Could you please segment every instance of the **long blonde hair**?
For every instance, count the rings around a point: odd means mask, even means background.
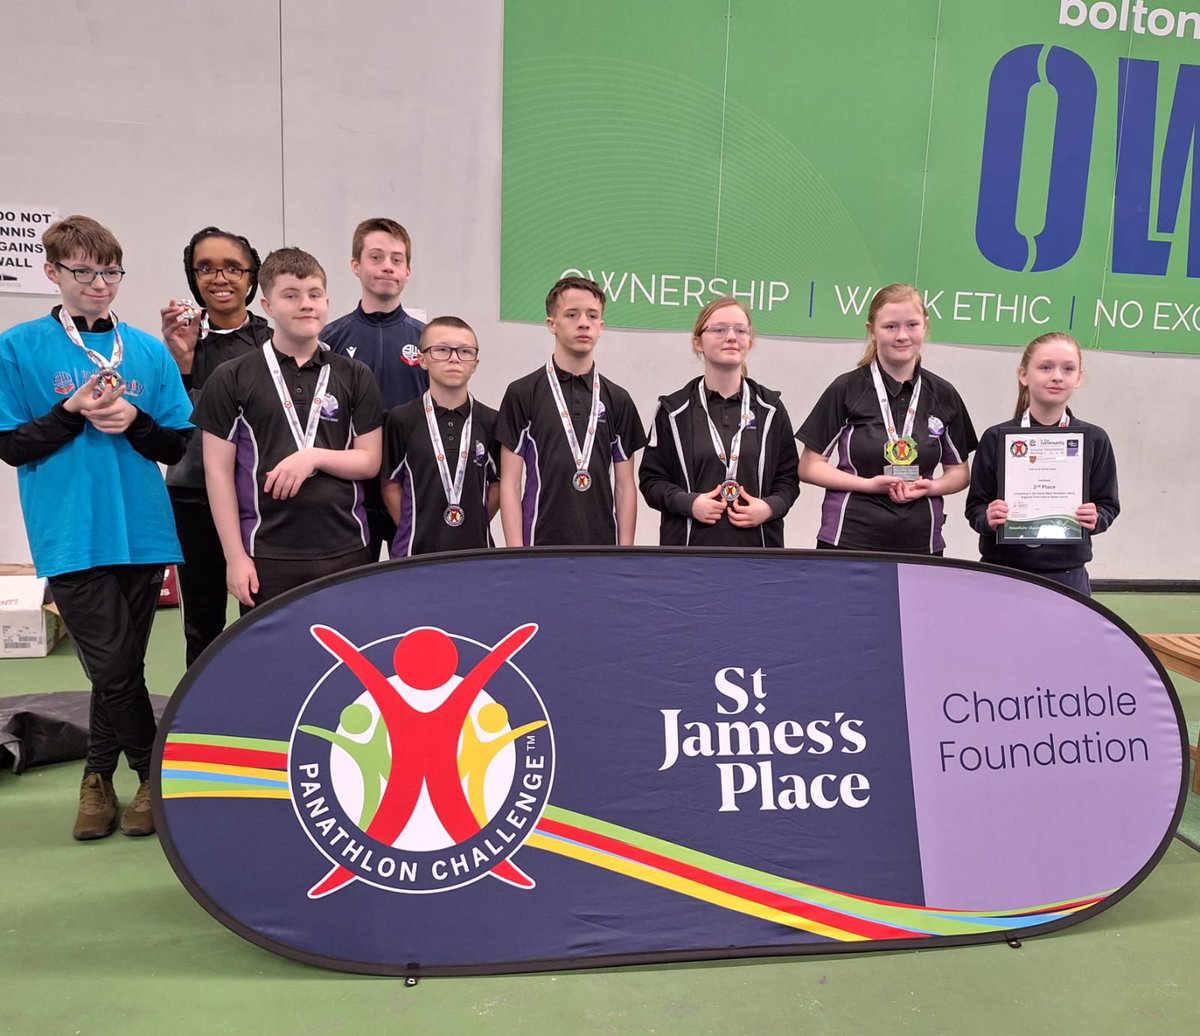
[[[902,302],[914,302],[927,322],[928,312],[921,292],[915,286],[905,283],[893,283],[878,290],[873,297],[868,309],[867,324],[872,329],[879,311],[886,304]],[[869,330],[865,350],[857,365],[860,368],[870,365],[875,359],[877,354],[877,344],[873,330]]]
[[[1030,341],[1023,352],[1019,366],[1020,370],[1027,370],[1032,362],[1034,354],[1040,346],[1056,340],[1062,340],[1074,346],[1079,361],[1080,371],[1082,372],[1082,357],[1080,343],[1070,335],[1064,332],[1053,331],[1043,334]],[[1018,393],[1014,417],[1019,419],[1029,407],[1030,403],[1029,391],[1027,386],[1019,383]]]
[[[753,348],[754,342],[754,335],[753,322],[747,309],[739,300],[731,296],[721,296],[712,299],[704,305],[698,313],[694,322],[692,334],[692,342],[693,352],[698,356],[702,356],[702,352],[698,347],[703,333],[713,313],[720,309],[730,305],[739,307],[746,317],[746,324],[752,328],[748,348]],[[748,368],[744,361],[741,365],[741,374],[744,379],[748,376]]]

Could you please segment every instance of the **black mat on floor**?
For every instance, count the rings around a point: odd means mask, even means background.
[[[0,769],[11,768],[12,772],[18,773],[35,766],[82,758],[86,755],[90,691],[61,691],[0,698]],[[168,700],[165,696],[152,695],[151,700],[156,718],[160,718]]]

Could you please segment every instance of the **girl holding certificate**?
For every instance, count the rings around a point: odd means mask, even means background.
[[[747,377],[745,361],[755,342],[749,313],[733,298],[721,297],[709,301],[698,313],[692,335],[692,349],[704,364],[704,373],[674,393],[660,398],[640,470],[640,489],[648,504],[661,512],[660,545],[783,547],[783,518],[798,496],[797,455],[790,420],[778,394]]]
[[[1077,419],[1067,405],[1083,379],[1081,352],[1078,342],[1068,334],[1053,332],[1035,338],[1026,348],[1018,369],[1019,392],[1013,420],[986,430],[980,443],[966,504],[966,517],[980,536],[981,560],[1035,573],[1090,596],[1090,583],[1085,565],[1092,557],[1091,537],[1107,529],[1119,513],[1116,465],[1111,444],[1104,429]],[[1084,473],[1084,500],[1073,511],[1081,533],[1074,538],[997,543],[997,530],[1010,518],[1010,503],[1000,497],[999,474],[1003,441],[1026,428],[1031,437],[1038,428],[1066,429],[1080,433],[1077,441],[1067,436],[1065,451],[1081,450]],[[1023,438],[1009,444],[1020,451]]]
[[[943,554],[944,497],[966,488],[969,479],[968,456],[976,447],[976,435],[964,404],[953,385],[921,366],[921,352],[928,330],[928,315],[921,293],[909,284],[892,284],[877,291],[868,308],[866,349],[856,369],[837,377],[823,394],[795,436],[804,446],[799,462],[799,479],[826,489],[816,547],[931,555]]]

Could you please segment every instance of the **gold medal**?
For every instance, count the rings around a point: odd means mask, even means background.
[[[915,464],[918,456],[916,440],[910,436],[904,436],[887,442],[884,447],[884,457],[890,464],[903,466]]]

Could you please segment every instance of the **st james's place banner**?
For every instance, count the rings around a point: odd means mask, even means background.
[[[517,971],[663,960],[893,948],[995,940],[1053,930],[1093,915],[1132,890],[1163,854],[1186,795],[1186,747],[1177,697],[1158,664],[1123,622],[1094,603],[1028,578],[968,563],[786,551],[750,553],[616,549],[579,552],[511,551],[441,556],[361,569],[277,599],[227,633],[180,684],[159,731],[155,809],[166,853],[185,886],[215,918],[261,947],[329,968],[400,975]]]

